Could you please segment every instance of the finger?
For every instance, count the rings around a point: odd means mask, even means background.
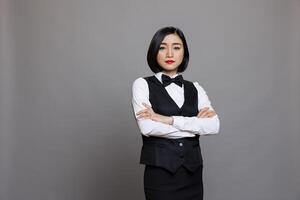
[[[211,116],[210,114],[210,118],[215,117],[213,116],[217,115],[215,111],[212,111]]]
[[[145,118],[143,119],[148,119],[152,116],[148,113],[143,113],[137,116],[138,119]]]
[[[140,115],[148,112],[150,111],[147,109],[143,109],[145,110],[142,110],[136,113],[136,115]]]
[[[209,110],[207,109],[203,111],[200,115],[200,117],[205,117],[209,112]]]
[[[144,109],[146,110],[141,111],[138,113],[137,114],[137,115],[141,115],[150,114],[150,111],[148,109]]]
[[[148,109],[142,109],[144,110],[140,110],[140,111],[136,113],[137,115],[148,111]]]
[[[210,116],[214,113],[212,111],[208,111],[202,116],[205,118],[211,117]]]
[[[205,107],[201,109],[200,110],[200,111],[197,116],[198,117],[200,117],[203,113],[204,112],[209,109],[209,107]]]
[[[217,114],[215,113],[214,113],[209,116],[207,117],[211,118],[215,116]]]
[[[203,117],[207,118],[211,118],[216,115],[215,111],[211,111],[213,110],[209,111],[209,113],[208,113]]]
[[[203,113],[200,117],[199,115],[199,118],[206,118],[207,117],[207,113]]]
[[[207,110],[207,111],[203,113],[200,117],[203,118],[205,118],[209,116],[213,113],[215,113],[215,111],[213,110]]]

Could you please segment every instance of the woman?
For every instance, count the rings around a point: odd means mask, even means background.
[[[196,82],[191,82],[183,79],[181,74],[187,67],[189,59],[189,53],[187,44],[183,33],[180,29],[173,27],[166,27],[158,30],[153,37],[148,50],[147,59],[149,67],[155,74],[151,76],[143,78],[139,78],[134,81],[132,88],[132,103],[138,125],[142,134],[143,144],[141,154],[140,163],[145,164],[144,179],[144,191],[147,200],[203,200],[203,186],[202,177],[203,163],[199,141],[199,136],[204,135],[217,134],[219,131],[219,119],[210,102],[203,88]]]

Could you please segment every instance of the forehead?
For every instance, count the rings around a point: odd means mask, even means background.
[[[163,43],[171,44],[174,43],[178,43],[182,44],[182,41],[178,35],[174,34],[168,34],[170,35],[166,35],[162,42]]]

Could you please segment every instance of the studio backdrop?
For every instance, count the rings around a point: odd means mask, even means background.
[[[197,0],[189,1],[171,0],[149,1],[141,0],[1,0],[0,5],[0,200],[143,200],[143,165],[138,164],[142,142],[141,136],[134,118],[131,103],[131,87],[135,78],[152,75],[146,61],[146,54],[150,40],[157,29],[170,25],[180,27],[186,36],[190,52],[190,62],[184,76],[187,80],[196,81],[205,89],[220,119],[220,131],[218,135],[200,137],[204,163],[204,200],[300,200],[300,194],[300,105],[300,0]]]

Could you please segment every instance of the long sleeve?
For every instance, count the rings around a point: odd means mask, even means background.
[[[173,116],[173,126],[178,129],[183,131],[187,131],[195,133],[195,134],[204,135],[218,134],[219,132],[220,123],[218,115],[213,116],[215,117],[209,118],[188,117],[177,116]],[[194,82],[195,87],[197,88],[198,94],[198,110],[199,110],[205,107],[209,107],[210,109],[214,110],[208,97],[204,89],[196,82]]]
[[[146,136],[153,136],[169,138],[190,137],[194,136],[196,134],[190,132],[182,131],[171,125],[166,124],[159,122],[154,121],[150,119],[137,119],[136,117],[136,113],[145,108],[141,103],[145,103],[151,106],[151,104],[149,100],[149,90],[148,85],[145,79],[141,78],[137,78],[134,82],[132,86],[132,104],[134,112],[135,117],[137,121],[137,123],[142,134]]]

